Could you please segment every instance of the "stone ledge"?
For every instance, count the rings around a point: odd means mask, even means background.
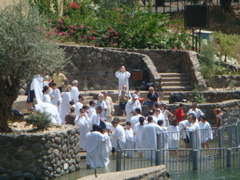
[[[95,175],[92,175],[81,178],[78,180],[105,180],[109,179],[122,180],[160,180],[166,180],[170,179],[170,176],[164,165],[159,165],[161,166],[157,166],[151,167],[138,169],[125,171],[108,173],[100,174],[96,175],[99,177],[95,178]]]

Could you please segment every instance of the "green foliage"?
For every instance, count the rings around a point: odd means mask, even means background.
[[[206,101],[206,100],[203,94],[199,93],[200,92],[198,87],[195,83],[194,85],[194,90],[193,88],[194,97],[193,102],[201,103],[205,103]]]
[[[140,6],[138,0],[125,1],[127,0],[105,1],[95,1],[96,3],[90,0],[86,0],[84,1],[76,1],[72,4],[66,5],[62,17],[55,15],[54,16],[49,13],[45,13],[48,17],[51,26],[56,29],[56,35],[60,41],[73,41],[82,44],[91,44],[97,46],[128,48],[133,48],[170,49],[174,48],[181,49],[185,48],[189,41],[187,39],[188,37],[185,32],[175,33],[170,32],[167,27],[169,24],[178,23],[169,20],[169,16],[165,14],[158,14],[152,13],[152,8],[150,5],[144,9]]]
[[[240,45],[240,36],[236,34],[230,34],[228,35],[220,32],[216,32],[215,34],[214,32],[214,43],[216,47],[220,53],[220,59],[223,56],[225,56],[225,61],[227,57],[227,56],[232,57],[236,59],[239,59],[239,55],[240,53],[239,49]]]
[[[49,126],[50,126],[51,122],[51,114],[47,112],[43,111],[44,112],[38,112],[40,111],[36,112],[36,114],[32,114],[26,118],[26,122],[29,124],[33,124],[32,125],[37,127],[37,129],[44,129]]]
[[[36,8],[29,8],[23,4],[20,4],[16,6],[9,6],[4,9],[0,9],[0,37],[1,41],[0,48],[0,78],[13,77],[19,79],[26,78],[30,74],[42,73],[43,69],[53,70],[56,66],[61,66],[66,62],[64,55],[63,49],[60,49],[59,46],[52,42],[51,39],[46,37],[49,32],[46,21],[38,12]]]

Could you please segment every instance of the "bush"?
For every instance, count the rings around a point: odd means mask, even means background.
[[[51,114],[47,112],[43,112],[45,111],[41,112],[37,111],[36,114],[32,114],[26,118],[26,122],[29,124],[33,124],[32,125],[37,127],[37,129],[44,129],[49,126],[50,126],[51,122],[52,122],[51,119]]]

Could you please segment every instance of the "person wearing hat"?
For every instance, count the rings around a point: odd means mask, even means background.
[[[130,100],[129,99],[126,105],[125,112],[126,110],[126,122],[129,121],[130,121],[131,117],[133,117],[134,114],[133,113],[136,108],[140,108],[138,109],[142,110],[141,104],[139,100],[137,99],[139,99],[138,95],[134,94]]]

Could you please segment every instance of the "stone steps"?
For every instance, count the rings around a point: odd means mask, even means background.
[[[191,83],[188,77],[187,73],[159,73],[159,74],[162,78],[162,87],[163,95],[162,100],[164,101],[168,101],[171,93],[175,92],[184,91],[191,91],[192,89]]]

